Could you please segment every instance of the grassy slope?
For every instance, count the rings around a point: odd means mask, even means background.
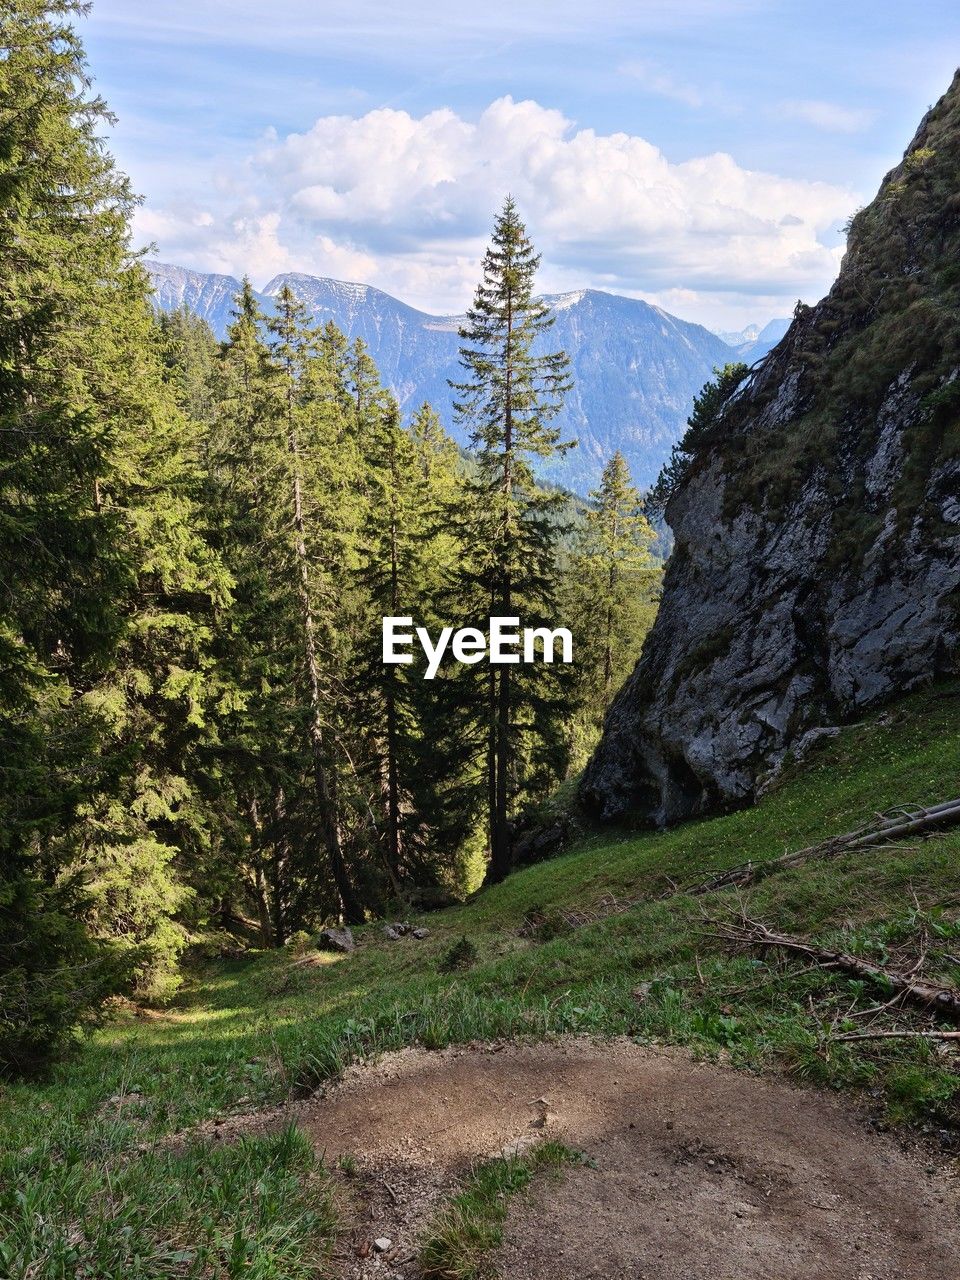
[[[6,1088],[0,1121],[8,1154],[0,1159],[0,1273],[17,1277],[242,1275],[256,1280],[313,1275],[332,1221],[331,1181],[295,1133],[223,1150],[196,1143],[175,1155],[154,1149],[153,1138],[225,1111],[242,1110],[310,1088],[358,1056],[415,1042],[431,1047],[472,1039],[574,1032],[623,1033],[688,1045],[701,1054],[725,1053],[736,1066],[777,1068],[826,1085],[866,1087],[890,1115],[949,1127],[955,1118],[956,1059],[931,1044],[901,1041],[825,1047],[823,1028],[879,998],[847,979],[771,955],[733,954],[712,936],[710,920],[729,919],[741,906],[731,892],[653,901],[571,930],[563,913],[588,910],[610,894],[621,900],[660,895],[670,883],[693,884],[706,870],[772,857],[847,830],[895,803],[932,802],[960,795],[960,682],[907,698],[878,721],[850,728],[786,778],[757,808],[657,834],[597,833],[561,859],[524,870],[467,905],[426,918],[430,939],[387,943],[374,925],[358,932],[360,948],[348,958],[288,950],[222,965],[197,981],[166,1015],[122,1017],[104,1028],[50,1084]],[[745,896],[749,913],[776,928],[842,944],[875,957],[910,955],[927,939],[927,974],[960,981],[960,834],[954,830],[901,849],[874,850],[769,876]],[[477,947],[477,962],[465,972],[441,973],[441,957],[464,935]],[[539,940],[518,933],[531,908],[548,918]]]

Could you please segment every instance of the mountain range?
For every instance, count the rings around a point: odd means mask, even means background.
[[[565,436],[580,443],[563,458],[545,462],[537,468],[541,477],[583,494],[596,485],[604,464],[618,447],[622,451],[640,488],[650,487],[685,426],[693,399],[718,366],[739,358],[751,363],[763,357],[783,334],[787,321],[776,321],[723,337],[640,300],[589,289],[556,295],[546,295],[556,318],[546,340],[570,355],[574,383],[559,421]],[[461,376],[458,360],[460,316],[436,316],[418,310],[374,287],[295,273],[275,276],[257,296],[265,310],[272,313],[274,299],[285,284],[306,304],[317,324],[333,320],[349,338],[362,338],[405,414],[427,400],[434,406],[458,443],[466,444],[468,430],[454,421],[449,379]],[[219,338],[224,338],[239,282],[231,276],[202,273],[154,261],[147,262],[158,305],[167,312],[183,306],[205,319]]]
[[[753,323],[740,331],[715,331],[746,363],[752,363],[764,355],[775,346],[786,333],[790,323],[787,318],[770,320],[764,327]]]

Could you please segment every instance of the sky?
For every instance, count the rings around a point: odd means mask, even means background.
[[[428,312],[457,313],[469,302],[496,210],[510,192],[542,257],[539,285],[552,292],[594,287],[645,299],[710,328],[731,330],[791,313],[797,300],[816,301],[839,269],[845,220],[874,194],[884,173],[900,158],[925,110],[944,92],[960,59],[960,7],[955,0],[831,0],[429,0],[99,0],[80,24],[97,87],[118,117],[109,145],[143,199],[135,224],[138,245],[153,245],[154,257],[193,269],[249,276],[258,288],[279,272],[297,271],[372,284]]]

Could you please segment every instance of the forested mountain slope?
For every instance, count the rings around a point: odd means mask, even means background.
[[[753,799],[764,779],[809,730],[836,724],[955,665],[960,628],[960,449],[960,77],[948,91],[924,119],[903,160],[884,180],[876,199],[853,218],[844,262],[836,285],[817,307],[799,307],[787,336],[712,418],[690,433],[675,461],[673,491],[665,512],[676,538],[658,618],[638,666],[609,711],[603,738],[584,779],[583,796],[607,816],[635,807],[669,822],[714,805],[738,805]]]
[[[547,298],[557,317],[547,344],[565,349],[571,359],[575,387],[559,420],[565,433],[580,440],[577,450],[539,467],[540,476],[583,493],[595,485],[604,464],[619,447],[640,487],[649,487],[683,429],[694,396],[717,367],[734,358],[732,347],[701,326],[685,322],[645,302],[590,289]],[[362,337],[384,380],[407,415],[427,399],[461,444],[467,438],[454,422],[449,378],[460,378],[457,331],[463,317],[427,315],[372,287],[294,273],[272,279],[258,297],[265,310],[286,283],[319,323],[331,320],[350,338]],[[207,320],[219,338],[224,335],[239,283],[230,277],[204,274],[156,262],[147,262],[158,304],[167,311],[184,306]]]

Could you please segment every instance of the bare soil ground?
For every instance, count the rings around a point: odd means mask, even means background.
[[[218,1127],[220,1135],[296,1120],[332,1163],[341,1156],[353,1157],[357,1172],[344,1180],[354,1225],[338,1249],[337,1266],[343,1279],[416,1277],[417,1238],[471,1164],[550,1135],[587,1154],[595,1166],[570,1169],[559,1183],[547,1177],[512,1208],[504,1245],[492,1262],[504,1280],[875,1280],[958,1280],[960,1276],[960,1189],[941,1160],[906,1150],[834,1097],[622,1041],[569,1041],[549,1044],[480,1046],[435,1052],[408,1050],[353,1072],[322,1096]],[[389,1249],[378,1253],[372,1242],[382,1236],[392,1241]]]

